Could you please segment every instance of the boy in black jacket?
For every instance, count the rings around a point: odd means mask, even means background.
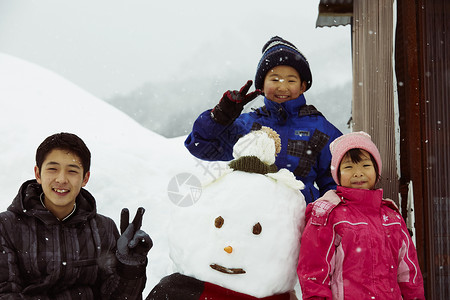
[[[123,208],[121,218],[121,236],[113,220],[97,213],[95,198],[84,188],[90,178],[90,152],[85,144],[78,136],[68,133],[60,133],[50,136],[41,143],[36,152],[35,180],[29,180],[22,185],[18,194],[6,211],[0,214],[0,299],[141,299],[146,280],[147,254],[153,244],[148,234],[140,230],[144,208],[139,208],[134,220],[130,224],[128,210]]]

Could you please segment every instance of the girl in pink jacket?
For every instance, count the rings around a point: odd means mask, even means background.
[[[355,132],[338,137],[330,146],[332,156],[331,167],[332,176],[338,185],[336,190],[329,191],[320,199],[308,205],[306,211],[307,224],[301,239],[301,247],[297,272],[302,290],[303,299],[424,299],[423,279],[418,263],[416,250],[403,219],[392,201],[383,199],[383,189],[375,189],[375,185],[380,177],[382,165],[379,151],[367,133]]]

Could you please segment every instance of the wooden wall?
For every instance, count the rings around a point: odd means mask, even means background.
[[[354,0],[352,30],[353,48],[353,82],[352,131],[364,131],[370,134],[375,143],[379,148],[383,164],[382,178],[379,185],[383,188],[385,197],[391,198],[398,203],[399,199],[398,178],[399,180],[398,161],[399,149],[396,149],[396,136],[398,132],[398,117],[396,113],[396,96],[394,92],[394,74],[393,69],[394,37],[393,30],[394,26],[393,7],[393,1],[385,0]]]

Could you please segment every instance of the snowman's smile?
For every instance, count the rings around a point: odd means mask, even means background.
[[[247,272],[241,268],[227,268],[217,264],[211,264],[210,267],[215,270],[223,273],[230,274],[243,274]]]

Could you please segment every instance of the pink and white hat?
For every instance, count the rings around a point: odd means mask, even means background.
[[[352,149],[359,148],[364,150],[370,153],[374,158],[378,166],[378,175],[381,176],[382,167],[382,163],[381,159],[380,154],[376,146],[372,141],[370,135],[362,131],[354,132],[343,135],[333,141],[330,145],[330,151],[332,156],[331,165],[331,173],[333,178],[337,184],[340,184],[337,174],[338,174],[339,166],[342,159],[347,152]]]

